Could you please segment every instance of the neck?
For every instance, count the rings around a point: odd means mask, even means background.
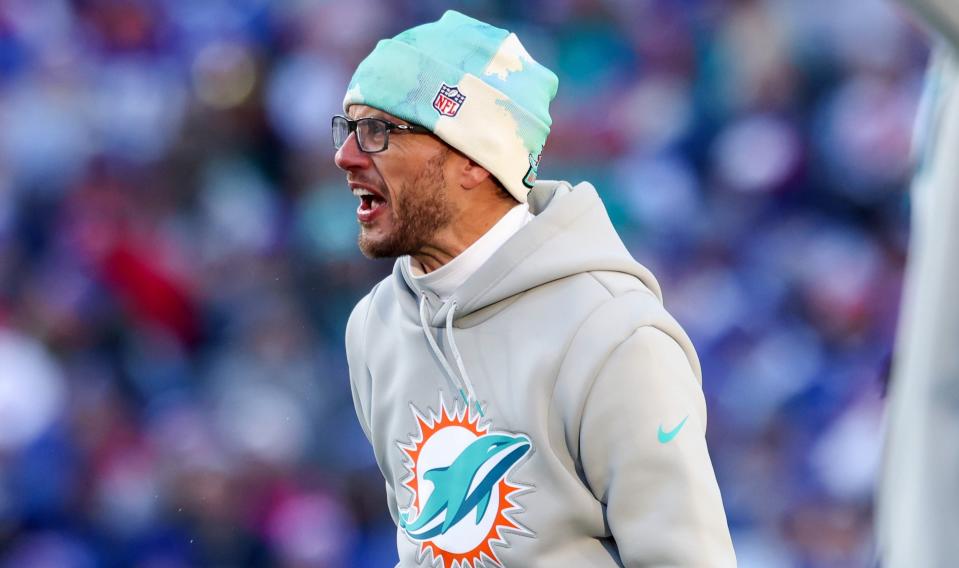
[[[507,213],[518,203],[510,200],[498,199],[497,200],[482,204],[475,204],[463,209],[467,213],[459,215],[457,219],[435,233],[432,241],[410,256],[420,264],[424,273],[433,272],[448,263],[474,243],[487,232]]]

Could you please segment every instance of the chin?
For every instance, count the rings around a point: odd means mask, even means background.
[[[395,258],[407,253],[398,251],[396,244],[389,236],[376,238],[368,235],[362,229],[358,241],[358,246],[362,254],[369,259]]]

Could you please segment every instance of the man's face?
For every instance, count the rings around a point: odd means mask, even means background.
[[[393,131],[390,135],[388,148],[380,153],[368,154],[360,151],[354,132],[336,153],[335,164],[346,172],[350,189],[361,199],[356,215],[360,225],[359,246],[364,255],[370,258],[396,257],[419,252],[431,243],[437,231],[449,225],[458,211],[448,196],[444,168],[451,149],[431,135],[400,133]],[[399,124],[407,123],[377,109],[363,105],[352,105],[347,115],[352,119],[369,117],[380,118]]]

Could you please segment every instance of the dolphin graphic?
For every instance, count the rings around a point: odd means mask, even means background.
[[[477,512],[475,521],[478,525],[486,512],[493,488],[516,462],[528,452],[531,446],[528,437],[500,434],[488,434],[477,439],[464,449],[450,466],[430,469],[423,476],[434,484],[434,489],[425,505],[415,520],[400,519],[400,525],[412,539],[425,540],[445,533],[475,508]],[[492,466],[479,480],[472,492],[469,491],[478,473],[489,462]],[[444,512],[445,516],[441,524],[436,521]]]

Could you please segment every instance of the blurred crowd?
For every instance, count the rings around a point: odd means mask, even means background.
[[[395,531],[386,509],[382,478],[352,410],[342,335],[351,307],[392,267],[389,261],[368,261],[356,251],[355,201],[333,163],[329,127],[354,67],[378,40],[454,8],[518,33],[531,54],[561,77],[540,177],[595,183],[627,245],[660,278],[666,304],[690,334],[701,356],[709,414],[708,438],[741,567],[854,567],[872,562],[872,494],[880,456],[883,394],[895,328],[907,239],[911,133],[928,53],[921,35],[887,0],[541,0],[532,2],[404,0],[0,0],[0,568],[126,566],[380,567],[395,563]]]

